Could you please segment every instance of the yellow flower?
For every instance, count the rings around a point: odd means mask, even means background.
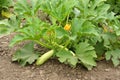
[[[103,28],[104,32],[108,32],[108,27],[107,26],[103,26]]]
[[[70,24],[66,24],[64,27],[64,30],[69,31],[70,31],[71,27],[71,25]]]
[[[10,18],[12,15],[10,12],[2,10],[1,14],[2,14],[3,17]]]

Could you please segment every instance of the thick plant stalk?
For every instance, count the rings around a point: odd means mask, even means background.
[[[63,49],[63,47],[66,51],[70,51],[70,52],[73,56],[76,56],[74,52],[71,51],[67,48],[64,47],[64,46],[56,44],[57,43],[54,43],[56,46]]]
[[[53,53],[54,55],[54,50],[51,50],[45,53],[40,57],[37,59],[36,64],[37,65],[41,65],[51,57],[52,57]]]

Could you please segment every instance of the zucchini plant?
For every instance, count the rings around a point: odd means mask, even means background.
[[[115,16],[114,12],[109,12],[110,5],[105,3],[106,0],[43,0],[30,0],[29,4],[26,0],[17,0],[14,7],[15,9],[15,14],[17,17],[18,21],[23,20],[25,20],[25,23],[18,24],[20,27],[15,30],[17,33],[10,43],[10,46],[13,46],[18,43],[27,40],[29,40],[33,43],[30,45],[28,45],[17,51],[13,56],[13,61],[17,61],[21,63],[23,66],[27,63],[31,64],[36,61],[36,65],[42,65],[42,64],[53,56],[57,58],[61,63],[69,64],[70,66],[74,67],[78,64],[84,65],[88,70],[90,70],[95,66],[97,65],[95,60],[100,60],[101,57],[106,58],[106,60],[112,60],[115,66],[119,65],[119,47],[120,41],[119,43],[120,30],[119,32],[120,26],[119,17]],[[30,54],[27,53],[29,53],[28,49],[33,49],[34,45],[32,44],[36,43],[39,44],[39,45],[49,49],[49,51],[44,53],[40,55],[32,50]],[[48,15],[49,20],[45,21],[41,20],[38,16],[38,11],[41,11]]]

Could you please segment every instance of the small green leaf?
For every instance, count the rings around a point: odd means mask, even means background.
[[[106,60],[110,60],[112,55],[111,56],[112,52],[113,51],[107,51],[105,54],[105,56]]]
[[[99,13],[97,14],[102,17],[104,15],[105,15],[110,7],[110,5],[108,4],[105,4],[98,6],[99,7],[95,10]]]
[[[0,25],[5,25],[9,26],[8,19],[3,19],[5,20],[0,20]]]
[[[2,35],[5,34],[9,33],[8,27],[9,28],[8,26],[10,26],[9,22],[8,24],[8,19],[4,19],[6,20],[1,20],[0,23],[0,36],[4,36]]]
[[[27,63],[32,64],[39,56],[39,54],[34,52],[34,47],[33,49],[34,45],[33,43],[29,43],[27,44],[22,48],[19,50],[18,49],[14,55],[13,54],[12,61],[17,61],[23,66],[25,66]]]
[[[30,11],[31,11],[30,7],[30,3],[29,5],[26,0],[22,0],[21,2],[21,0],[17,0],[17,2],[15,4],[14,9],[15,7],[15,12],[17,12],[17,14],[21,15],[25,15],[26,14],[31,15]]]
[[[116,33],[117,36],[120,36],[120,30],[117,30]]]
[[[104,33],[106,34],[102,34],[101,36],[104,41],[104,46],[110,45],[111,42],[116,42],[117,38],[116,40],[116,35],[111,33]]]
[[[114,49],[116,50],[107,51],[105,54],[106,60],[112,60],[113,63],[115,67],[119,65],[120,63],[120,59],[119,61],[120,57],[120,49]]]
[[[119,59],[116,59],[112,58],[112,61],[115,67],[119,65],[120,63]]]

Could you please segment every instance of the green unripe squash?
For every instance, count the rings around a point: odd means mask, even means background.
[[[45,53],[37,59],[36,64],[37,65],[41,65],[51,57],[52,57],[53,53],[54,55],[54,50],[51,50]]]

